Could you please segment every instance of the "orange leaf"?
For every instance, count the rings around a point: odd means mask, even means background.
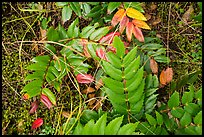
[[[123,16],[127,15],[125,14],[125,10],[123,9],[119,9],[114,15],[111,22],[112,26],[116,27],[115,26],[119,23],[118,22],[122,20]]]
[[[126,16],[124,16],[122,20],[120,22],[119,32],[122,34],[126,26],[129,21],[129,18]]]
[[[146,22],[139,20],[135,19],[131,21],[133,22],[132,23],[136,26],[140,28],[147,29],[151,30],[151,29],[146,23]]]
[[[153,59],[150,59],[150,67],[153,73],[156,74],[158,73],[158,66],[157,62]]]
[[[128,41],[131,42],[132,35],[134,28],[134,26],[132,22],[128,22],[126,29],[126,33]]]
[[[147,20],[143,14],[137,10],[132,8],[127,8],[126,11],[128,16],[134,19],[140,20],[147,21]]]
[[[46,39],[46,36],[47,30],[45,30],[40,27],[41,39],[44,40]]]
[[[101,78],[96,82],[95,87],[97,91],[102,85],[103,87],[103,82]]]
[[[95,89],[91,87],[87,87],[89,88],[83,90],[82,93],[86,94],[91,93],[95,91]]]
[[[144,37],[142,33],[141,29],[136,26],[133,28],[133,33],[136,39],[138,39],[138,41],[143,42],[144,42]]]
[[[64,117],[68,118],[70,114],[69,112],[65,111],[63,111],[62,114]]]
[[[163,85],[165,85],[171,82],[173,78],[173,72],[172,68],[169,68],[169,66],[166,70],[162,70],[161,74],[160,75],[160,83]]]
[[[23,98],[24,100],[28,100],[30,97],[26,92],[23,96]]]

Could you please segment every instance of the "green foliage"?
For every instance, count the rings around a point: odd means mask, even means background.
[[[135,9],[143,13],[144,13],[144,11],[142,7],[140,2],[130,2],[132,3],[128,2],[123,2],[125,9],[129,7],[130,9],[130,7]]]
[[[194,16],[194,19],[199,22],[202,22],[202,2],[197,2],[197,3],[199,7],[200,11],[198,15]]]
[[[96,50],[102,48],[105,52],[106,46],[97,42],[111,30],[111,26],[105,26],[101,27],[101,25],[110,21],[117,8],[123,5],[125,9],[131,7],[136,9],[141,12],[144,12],[139,2],[61,2],[56,2],[56,6],[62,9],[62,24],[70,20],[74,12],[77,17],[66,29],[59,23],[57,29],[52,26],[48,27],[48,23],[51,19],[41,18],[41,27],[47,30],[47,40],[52,41],[52,45],[46,42],[44,46],[49,55],[37,56],[30,61],[35,62],[26,68],[32,72],[32,74],[28,74],[24,81],[29,81],[21,91],[28,94],[30,98],[42,94],[46,95],[55,106],[56,102],[55,90],[60,92],[64,77],[70,72],[76,75],[80,73],[88,73],[92,67],[88,62],[85,53],[85,48],[91,56],[101,67],[97,73],[95,78],[97,82],[102,77],[104,86],[100,90],[104,91],[112,105],[114,114],[108,117],[106,111],[99,114],[91,110],[84,110],[82,115],[77,125],[73,124],[76,120],[74,116],[69,123],[62,126],[70,129],[73,125],[75,126],[74,130],[70,132],[71,134],[94,135],[129,135],[141,133],[149,135],[153,135],[181,134],[202,134],[202,88],[195,92],[193,85],[189,85],[189,92],[180,93],[176,91],[188,83],[194,83],[201,71],[197,71],[191,74],[186,75],[176,82],[172,84],[171,90],[175,91],[164,106],[170,116],[162,111],[157,110],[156,104],[158,93],[156,93],[159,88],[159,82],[157,74],[151,74],[149,58],[153,58],[160,63],[170,63],[169,57],[166,57],[166,49],[159,43],[157,38],[145,37],[145,42],[141,43],[133,39],[134,46],[129,48],[131,49],[127,54],[123,41],[117,36],[115,36],[111,45],[116,49],[116,54],[110,51],[105,54],[109,61],[103,60],[96,55]],[[80,30],[81,17],[87,20],[91,20],[91,23]],[[134,123],[130,123],[136,120],[139,122]],[[44,130],[47,134],[51,132]],[[110,15],[103,16],[108,13]],[[127,123],[127,118],[129,123]]]
[[[55,96],[48,88],[44,88],[45,84],[48,83],[49,85],[53,85],[56,90],[58,91],[60,90],[59,85],[61,84],[61,80],[59,79],[58,78],[59,74],[58,70],[54,67],[54,61],[47,55],[43,55],[45,56],[37,56],[30,61],[35,62],[35,63],[28,66],[27,69],[30,70],[35,71],[31,74],[28,74],[24,81],[30,81],[29,83],[25,85],[21,92],[26,92],[29,96],[31,98],[35,96],[40,95],[42,91],[43,92],[47,95],[54,104],[56,104],[56,101]]]
[[[156,74],[155,76],[149,75],[149,76],[146,82],[144,77],[143,76],[144,72],[143,67],[140,67],[140,56],[136,57],[137,51],[137,47],[133,48],[126,56],[123,42],[116,36],[115,36],[113,40],[113,45],[116,49],[116,54],[108,53],[107,56],[109,60],[110,58],[110,63],[105,61],[102,61],[102,66],[105,72],[109,77],[105,76],[102,79],[104,83],[105,87],[103,89],[107,94],[110,101],[118,113],[125,114],[127,115],[128,113],[137,114],[143,110],[145,109],[147,112],[151,112],[155,105],[156,97],[156,96],[158,96],[153,93],[156,92],[158,85],[158,80]],[[146,84],[146,89],[145,87]]]
[[[138,124],[138,122],[134,123],[130,123],[122,126],[121,128],[121,125],[123,120],[123,116],[119,117],[116,118],[111,121],[106,125],[107,117],[107,113],[104,113],[96,122],[96,124],[93,119],[89,120],[89,122],[83,126],[79,121],[78,123],[74,130],[73,134],[76,135],[130,135],[136,132],[135,131],[135,130]]]
[[[198,128],[203,125],[201,124],[202,118],[201,114],[202,112],[202,104],[199,104],[198,102],[200,98],[201,100],[201,96],[197,94],[201,93],[202,88],[200,88],[196,93],[193,85],[190,85],[189,88],[189,92],[186,91],[182,96],[180,94],[180,97],[178,92],[174,92],[173,96],[172,94],[168,102],[168,106],[171,110],[171,113],[173,117],[177,118],[177,120],[179,124],[180,125],[178,129],[174,129],[176,130],[175,133],[178,134],[201,134],[202,132],[201,128]],[[181,96],[181,100],[179,99]],[[199,97],[199,98],[196,97],[200,96]]]
[[[151,73],[152,72],[150,68],[150,58],[154,58],[155,61],[161,63],[166,63],[166,64],[170,62],[169,56],[168,58],[166,55],[166,48],[163,48],[163,45],[162,45],[158,43],[162,43],[157,41],[159,41],[158,38],[148,37],[144,37],[144,43],[142,43],[135,39],[134,40],[138,46],[138,54],[140,57],[140,65],[145,64],[144,67],[144,68],[147,73]]]
[[[158,94],[156,94],[154,93],[158,90],[159,84],[159,83],[158,79],[156,75],[149,74],[146,78],[145,81],[145,91],[144,89],[145,97],[145,109],[144,107],[145,113],[149,113],[153,111],[152,110],[155,108],[156,104],[156,101]]]
[[[198,75],[201,74],[201,70],[196,70],[198,71],[195,71],[191,73],[184,75],[177,79],[179,80],[176,81],[172,81],[171,89],[172,91],[181,89],[181,88],[187,84],[192,84],[198,79]]]

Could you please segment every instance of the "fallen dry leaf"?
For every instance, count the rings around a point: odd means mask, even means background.
[[[156,4],[155,6],[154,2],[152,5],[151,3],[150,10],[152,11],[156,10],[157,6]]]
[[[161,22],[161,18],[159,17],[157,17],[157,19],[153,21],[152,25],[156,25],[160,23]]]
[[[151,15],[147,13],[146,12],[144,16],[146,17],[147,21],[151,19]]]
[[[93,99],[88,102],[88,107],[89,105],[92,109],[94,107],[92,106],[96,101],[96,99]]]
[[[90,99],[95,97],[95,94],[93,92],[92,94],[88,94],[88,98]]]
[[[41,39],[43,42],[46,38],[46,36],[47,30],[45,30],[40,27]]]
[[[94,105],[93,109],[95,109],[97,111],[102,105],[101,100],[99,101],[97,101],[96,105]]]
[[[70,112],[64,111],[63,110],[62,115],[66,118],[68,118],[70,114],[68,113]]]
[[[162,70],[161,74],[160,75],[160,83],[163,85],[165,85],[171,82],[173,78],[173,69],[168,67],[166,70]]]
[[[152,58],[151,60],[150,58],[150,67],[153,73],[156,74],[158,73],[158,65],[156,61]]]
[[[102,85],[103,87],[103,82],[101,78],[96,82],[95,87],[97,91]]]
[[[187,25],[189,23],[187,23],[189,20],[191,15],[194,11],[193,7],[194,6],[190,5],[188,10],[183,14],[182,19],[185,25],[186,24]]]
[[[85,89],[81,92],[85,94],[91,93],[95,91],[95,89],[91,87],[89,87]]]

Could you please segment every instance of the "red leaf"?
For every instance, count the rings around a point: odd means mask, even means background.
[[[52,106],[52,104],[50,100],[46,95],[42,94],[40,99],[43,104],[48,107],[49,110]]]
[[[88,58],[92,57],[91,56],[88,51],[87,46],[88,40],[84,39],[82,39],[80,43],[83,47],[83,51],[85,56]]]
[[[114,36],[120,36],[120,33],[118,32],[114,32],[116,33],[112,32],[108,34],[107,35],[102,37],[99,41],[99,43],[102,43],[111,44],[113,40]]]
[[[130,46],[129,45],[130,43],[123,41],[121,41],[125,44],[124,45],[126,48]]]
[[[32,101],[30,112],[29,110],[29,114],[32,114],[37,110],[38,106],[38,101],[34,101],[33,103]]]
[[[161,74],[160,75],[160,83],[163,85],[165,85],[171,82],[173,78],[173,72],[172,68],[169,68],[169,66],[166,70],[162,70]]]
[[[132,22],[128,22],[126,29],[126,33],[128,41],[131,42],[132,35],[134,28],[134,26]]]
[[[115,26],[119,23],[117,22],[121,21],[122,17],[126,15],[125,10],[123,9],[119,9],[114,15],[111,22],[112,26],[116,27]]]
[[[142,33],[141,29],[136,26],[135,26],[133,30],[133,33],[136,39],[138,39],[138,41],[143,42],[144,42],[144,37]]]
[[[32,128],[32,130],[39,127],[43,124],[43,119],[41,118],[36,119],[32,124],[31,130]]]
[[[96,48],[96,55],[100,58],[105,60],[108,61],[108,58],[106,57],[106,53],[102,48],[98,48],[97,50]]]
[[[116,51],[116,48],[112,46],[108,46],[107,49],[107,51],[110,51],[114,53],[115,55]]]
[[[78,74],[76,77],[77,81],[80,83],[86,83],[84,84],[90,83],[94,81],[94,78],[89,74]]]
[[[157,62],[153,59],[150,59],[150,67],[153,73],[156,74],[158,73],[158,66]]]
[[[122,34],[125,28],[126,27],[128,22],[129,22],[129,18],[126,16],[124,16],[122,20],[120,22],[119,32]]]

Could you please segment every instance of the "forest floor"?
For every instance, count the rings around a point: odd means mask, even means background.
[[[26,7],[28,3],[15,3],[3,2],[2,5],[2,135],[23,134],[41,134],[52,133],[56,130],[53,129],[59,121],[58,117],[63,107],[66,108],[69,104],[63,104],[59,105],[53,109],[48,110],[43,106],[41,105],[37,114],[31,115],[29,113],[31,102],[23,100],[20,92],[25,84],[23,81],[28,72],[24,68],[30,64],[30,60],[37,55],[41,54],[42,50],[34,44],[26,44],[16,43],[16,41],[29,40],[27,41],[38,40],[40,32],[38,19],[39,13],[37,12],[28,12],[20,10],[20,8]],[[169,64],[173,69],[174,72],[173,81],[177,81],[181,76],[192,73],[196,71],[202,71],[202,23],[194,21],[191,16],[196,16],[199,12],[199,8],[196,2],[158,2],[160,3],[152,2],[146,2],[142,4],[145,11],[145,15],[148,19],[147,23],[152,28],[151,31],[145,31],[144,35],[148,34],[160,38],[165,48],[168,48],[168,54],[171,60]],[[49,123],[44,130],[38,130],[34,131],[30,130],[31,124],[35,118],[39,117],[43,115],[45,122]],[[195,88],[199,88],[202,84],[202,72],[194,83],[193,82]],[[66,98],[62,98],[65,96],[69,96],[68,93],[62,93],[57,94],[59,102],[66,102]],[[168,86],[162,89],[161,93],[164,94],[170,89],[170,84]],[[58,10],[51,13],[57,17],[59,14]],[[65,116],[60,119],[62,123],[67,120]],[[86,21],[80,23],[83,27],[87,25]],[[165,67],[161,65],[159,72]],[[66,25],[69,25],[71,21],[68,21]],[[56,22],[60,19],[56,18]],[[184,86],[181,90],[185,90]]]

